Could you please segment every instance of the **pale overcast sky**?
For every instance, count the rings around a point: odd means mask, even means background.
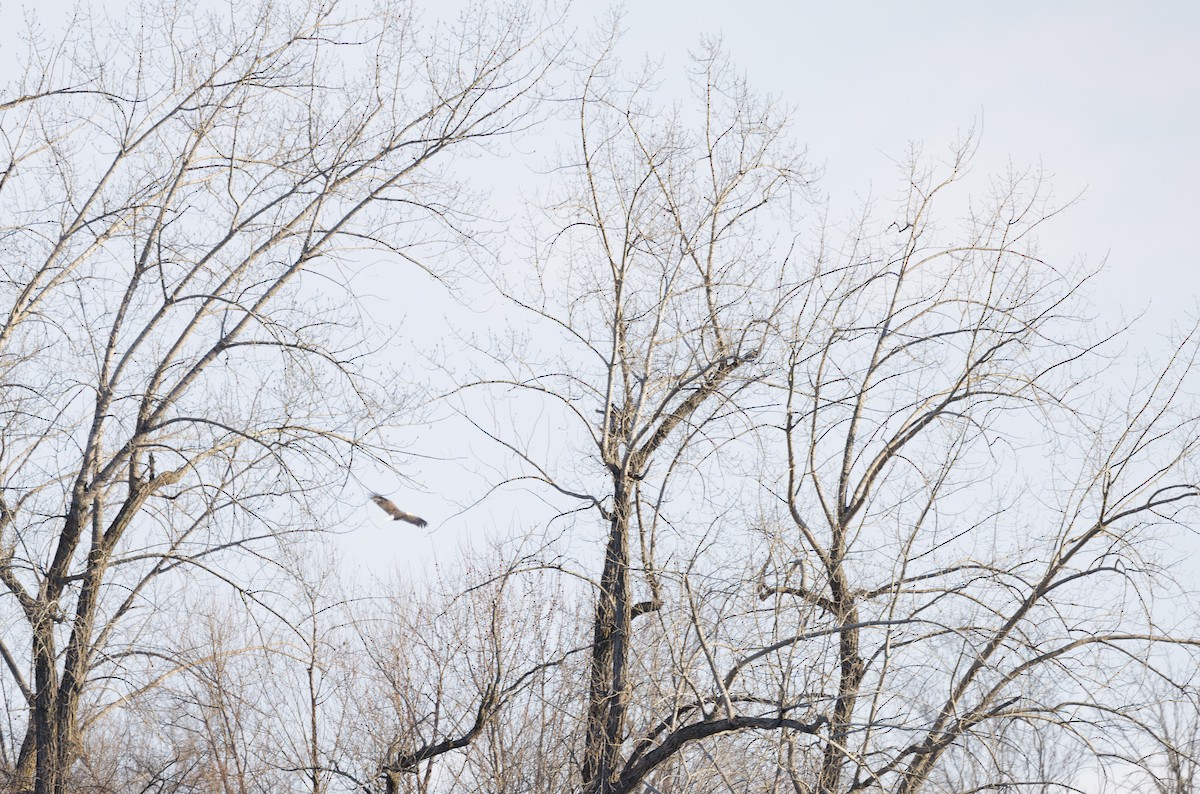
[[[1082,202],[1046,227],[1042,236],[1044,255],[1058,263],[1080,255],[1095,264],[1107,256],[1108,270],[1094,285],[1096,312],[1109,319],[1149,310],[1137,343],[1154,346],[1157,332],[1196,313],[1200,263],[1191,242],[1193,219],[1200,215],[1200,3],[1177,1],[1137,4],[1102,1],[973,3],[956,0],[911,3],[744,0],[734,3],[711,0],[643,0],[626,6],[624,54],[629,62],[645,57],[661,62],[666,74],[678,74],[703,35],[720,35],[732,61],[746,72],[751,85],[795,108],[793,135],[825,173],[819,186],[831,198],[834,218],[847,214],[869,193],[893,195],[896,175],[890,159],[903,156],[910,141],[922,142],[930,153],[944,149],[961,131],[974,126],[982,132],[976,172],[1042,164],[1061,200],[1083,192]],[[446,499],[445,473],[412,469],[429,491],[415,494],[396,483],[405,508],[427,515],[443,537],[421,541],[439,547],[477,529],[449,519],[456,509]],[[367,301],[392,316],[409,313],[402,333],[415,338],[432,325],[423,320],[451,306],[434,296],[415,308],[411,299],[390,306],[381,296]],[[379,533],[391,530],[364,504],[364,529],[345,549],[353,556],[377,557]],[[581,28],[605,7],[577,5],[570,15]],[[51,29],[57,5],[65,15],[70,3],[40,5],[38,13]],[[22,6],[4,3],[0,11],[11,24],[22,14]],[[108,14],[120,14],[126,2],[97,2]],[[427,16],[437,17],[447,5],[425,0]],[[381,280],[376,295],[390,294]]]
[[[1083,193],[1080,203],[1045,227],[1041,238],[1045,258],[1063,265],[1081,256],[1094,266],[1107,257],[1107,270],[1093,285],[1094,311],[1108,324],[1146,310],[1129,352],[1163,346],[1159,334],[1196,314],[1200,261],[1191,244],[1191,220],[1200,215],[1200,45],[1200,4],[1169,2],[1141,5],[1111,2],[907,3],[744,0],[740,2],[644,0],[625,8],[623,54],[631,68],[644,56],[661,63],[669,84],[703,36],[720,35],[733,62],[747,73],[751,85],[795,108],[793,135],[825,173],[818,187],[831,198],[833,218],[847,215],[870,193],[887,197],[896,194],[894,158],[902,157],[913,140],[939,154],[963,131],[973,126],[982,133],[975,174],[1042,165],[1061,201]],[[415,466],[411,472],[427,491],[420,493],[399,482],[396,487],[407,508],[428,516],[434,526],[421,538],[406,536],[396,560],[426,559],[433,548],[452,553],[456,543],[476,547],[488,524],[499,531],[520,512],[503,501],[456,518],[453,499],[464,491],[461,469],[449,463]],[[352,559],[380,561],[380,540],[394,530],[367,509],[364,525],[340,547]],[[455,311],[435,293],[408,307],[404,334],[419,342],[422,332],[434,337],[439,313]],[[576,7],[571,15],[583,30],[602,6]],[[416,449],[437,454],[436,441],[447,432],[440,428],[417,441]]]
[[[977,123],[983,134],[977,168],[987,170],[1042,163],[1062,199],[1084,190],[1083,202],[1049,227],[1043,237],[1048,255],[1086,255],[1091,262],[1108,255],[1109,273],[1097,284],[1097,303],[1121,302],[1131,312],[1150,306],[1157,318],[1192,311],[1200,277],[1200,261],[1190,239],[1200,206],[1200,4],[1189,2],[953,2],[779,2],[763,0],[676,2],[653,0],[629,5],[626,19],[632,45],[676,63],[703,33],[720,33],[733,59],[746,70],[752,83],[797,107],[796,135],[826,167],[824,186],[842,206],[871,186],[891,188],[887,157],[903,155],[907,140],[923,141],[931,151],[951,141],[958,130]]]

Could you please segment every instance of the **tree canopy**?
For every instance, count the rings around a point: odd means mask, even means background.
[[[845,212],[827,202],[792,111],[754,89],[715,42],[699,46],[686,68],[687,96],[670,94],[656,69],[630,73],[618,55],[618,22],[583,36],[558,9],[481,3],[451,22],[424,20],[413,2],[266,4],[211,13],[175,3],[102,24],[79,16],[55,38],[30,34],[24,69],[0,93],[0,651],[0,775],[11,792],[671,792],[893,792],[1185,790],[1194,774],[1198,629],[1173,539],[1193,526],[1197,491],[1196,330],[1185,330],[1135,367],[1122,354],[1129,327],[1092,316],[1085,298],[1095,271],[1044,257],[1037,235],[1064,210],[1037,169],[982,179],[969,171],[978,141],[968,133],[934,156],[914,147],[896,163],[895,190]],[[455,439],[475,542],[423,580],[400,576],[356,582],[335,553],[359,510],[398,533],[438,530],[366,481],[410,482],[413,420]],[[487,330],[438,337],[388,318],[415,277],[431,277]],[[473,167],[532,147],[550,166],[530,174],[519,212],[497,232]],[[427,355],[401,368],[396,351],[412,339]],[[381,272],[395,294],[370,294],[366,275]],[[514,527],[488,515],[503,504],[518,506]]]

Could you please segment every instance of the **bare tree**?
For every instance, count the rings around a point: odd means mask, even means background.
[[[774,700],[692,699],[679,690],[697,657],[681,658],[672,646],[680,635],[708,651],[707,617],[689,589],[694,571],[673,569],[663,560],[677,552],[672,522],[686,514],[672,516],[674,498],[700,484],[722,446],[746,426],[738,395],[762,372],[756,367],[767,341],[796,294],[786,242],[779,246],[760,216],[782,218],[807,191],[809,175],[785,134],[785,117],[778,107],[754,95],[713,46],[694,63],[692,89],[698,102],[665,111],[655,104],[650,75],[634,85],[611,79],[612,64],[603,57],[584,77],[576,118],[577,158],[564,167],[569,183],[547,216],[556,229],[538,255],[538,280],[533,288],[502,286],[517,304],[530,311],[557,350],[507,351],[495,355],[509,370],[475,383],[539,400],[556,421],[580,431],[580,446],[556,465],[538,458],[535,440],[473,422],[513,453],[521,473],[512,482],[536,480],[597,518],[603,528],[598,576],[576,572],[596,587],[580,772],[584,792],[631,791],[684,746],[720,734],[750,729],[814,731],[817,726],[795,713],[796,703]]]
[[[365,340],[349,287],[356,249],[375,249],[416,263],[424,249],[457,236],[456,188],[439,165],[454,148],[484,145],[524,125],[531,91],[546,65],[536,18],[519,8],[494,13],[478,8],[457,25],[421,28],[409,3],[375,5],[365,17],[335,3],[247,6],[217,18],[180,3],[146,11],[117,30],[72,27],[61,41],[31,40],[27,69],[0,99],[2,229],[0,339],[0,575],[8,624],[1,648],[9,680],[28,708],[27,726],[9,758],[13,789],[64,792],[83,740],[81,712],[153,679],[154,656],[130,620],[143,613],[166,626],[167,572],[176,583],[226,582],[252,603],[254,559],[295,531],[321,527],[357,456],[391,457],[380,431],[403,409],[403,389],[364,367]]]
[[[1087,789],[1061,766],[1137,765],[1164,791],[1187,786],[1195,748],[1178,734],[1200,643],[1194,619],[1163,611],[1178,588],[1155,538],[1194,519],[1200,415],[1191,403],[1198,339],[1185,331],[1168,361],[1131,366],[1083,311],[1088,271],[1044,261],[1035,234],[1059,212],[1038,173],[1011,173],[968,197],[969,138],[939,161],[914,152],[902,165],[900,193],[841,223],[817,208],[805,157],[790,139],[787,110],[753,92],[712,44],[692,60],[689,101],[663,106],[654,73],[621,77],[611,36],[574,87],[571,150],[553,171],[558,187],[536,219],[531,263],[494,270],[491,279],[531,332],[498,333],[450,362],[459,413],[504,455],[495,489],[522,489],[522,525],[511,548],[426,586],[402,582],[357,594],[320,570],[304,537],[339,520],[341,495],[360,461],[394,464],[388,429],[411,408],[403,383],[377,369],[352,284],[365,249],[429,269],[423,253],[473,244],[447,155],[487,147],[531,123],[551,58],[542,21],[522,8],[469,10],[458,25],[422,27],[409,4],[386,2],[365,14],[337,3],[251,9],[216,18],[179,6],[149,11],[116,34],[78,25],[56,44],[33,39],[24,75],[0,100],[0,613],[4,621],[0,762],[12,792],[384,791],[834,793]]]
[[[1046,758],[1087,748],[1098,765],[1097,740],[1137,724],[1136,684],[1158,674],[1154,656],[1170,646],[1194,662],[1195,626],[1167,627],[1157,597],[1174,589],[1168,568],[1146,544],[1164,528],[1189,521],[1196,495],[1197,410],[1186,401],[1197,341],[1185,332],[1170,359],[1102,387],[1099,373],[1122,365],[1107,354],[1120,332],[1102,335],[1082,313],[1087,271],[1058,267],[1040,258],[1035,234],[1059,212],[1037,172],[1008,174],[974,197],[959,192],[974,146],[967,138],[942,162],[915,154],[902,165],[902,193],[841,224],[822,219],[817,236],[800,238],[791,201],[808,185],[778,109],[754,97],[712,49],[692,69],[694,105],[655,107],[648,80],[621,84],[604,58],[586,75],[578,108],[578,147],[562,198],[551,205],[534,288],[500,281],[540,334],[488,355],[493,368],[469,384],[490,389],[493,423],[464,395],[464,414],[511,456],[510,486],[542,485],[567,539],[540,562],[592,587],[591,661],[582,699],[580,786],[586,792],[769,790],[794,792],[929,791],[953,778],[990,788],[1074,785],[1037,764],[997,765],[1005,744],[1037,736]],[[595,555],[578,551],[579,537],[596,541]]]
[[[1140,699],[1143,707],[1126,709],[1122,723],[1099,745],[1108,763],[1111,789],[1121,794],[1144,791],[1160,794],[1182,794],[1196,790],[1200,782],[1200,706],[1196,699],[1196,687],[1187,668],[1179,668],[1178,660],[1164,656],[1156,662],[1161,676],[1148,687]]]
[[[561,685],[561,678],[578,669],[584,647],[577,641],[577,622],[563,619],[575,613],[551,577],[514,577],[487,557],[480,568],[469,562],[463,571],[417,585],[391,582],[389,595],[365,598],[355,603],[357,644],[363,658],[351,703],[355,713],[369,726],[352,756],[357,758],[355,769],[340,770],[366,791],[417,792],[472,790],[503,792],[563,790],[569,766],[559,757],[571,735],[561,725],[560,701],[572,691]]]
[[[96,747],[83,756],[89,769],[116,770],[82,778],[102,792],[141,790],[168,792],[208,791],[425,792],[459,789],[498,791],[561,791],[569,782],[570,764],[557,756],[570,741],[569,723],[557,718],[574,692],[560,680],[577,674],[585,648],[577,638],[578,621],[564,620],[564,601],[550,577],[509,577],[492,562],[422,582],[376,582],[358,589],[334,578],[333,567],[306,569],[310,577],[260,597],[274,606],[274,615],[235,603],[199,605],[195,612],[212,617],[176,632],[176,645],[165,652],[178,666],[129,700],[116,719],[103,720]],[[149,739],[132,747],[105,742],[115,729]]]
[[[949,750],[986,742],[1007,723],[1054,724],[1065,744],[1125,714],[1132,716],[1131,686],[1155,673],[1156,647],[1195,647],[1195,629],[1166,630],[1152,604],[1172,579],[1145,547],[1155,528],[1186,520],[1195,498],[1196,411],[1180,398],[1194,364],[1195,340],[1185,338],[1170,361],[1121,403],[1094,391],[1104,343],[1077,314],[1080,280],[1039,259],[1034,233],[1054,213],[1036,173],[995,180],[985,201],[972,201],[955,236],[938,228],[935,209],[963,176],[970,150],[969,140],[938,170],[914,156],[906,173],[908,189],[892,215],[860,218],[849,233],[816,252],[823,266],[789,335],[781,456],[788,464],[771,486],[785,508],[786,528],[770,534],[777,548],[761,582],[763,598],[785,612],[795,605],[795,636],[778,640],[777,649],[825,660],[830,674],[818,684],[828,731],[807,753],[803,791],[923,790]]]

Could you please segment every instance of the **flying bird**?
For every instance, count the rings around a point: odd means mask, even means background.
[[[428,522],[422,518],[399,509],[392,501],[381,495],[377,494],[371,494],[370,499],[396,521],[404,521],[412,524],[418,527],[425,527]]]

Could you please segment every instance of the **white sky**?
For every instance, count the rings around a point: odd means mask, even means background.
[[[627,20],[631,44],[676,62],[702,34],[717,32],[754,84],[797,107],[796,137],[808,144],[813,160],[827,164],[823,187],[844,203],[872,186],[891,188],[888,156],[902,156],[907,140],[923,141],[930,151],[951,142],[957,131],[979,122],[982,138],[978,170],[1043,163],[1062,199],[1085,190],[1083,202],[1050,226],[1042,237],[1049,255],[1109,258],[1109,271],[1096,290],[1098,307],[1110,311],[1118,301],[1128,312],[1149,308],[1157,317],[1191,311],[1200,278],[1189,232],[1200,210],[1200,4],[1180,0],[1140,4],[1102,1],[973,3],[950,0],[911,3],[742,0],[738,2],[645,0],[630,7]]]
[[[1148,311],[1135,345],[1158,345],[1155,334],[1195,313],[1200,264],[1190,239],[1193,222],[1200,213],[1200,3],[1171,0],[1140,4],[1094,0],[1048,3],[1023,0],[995,3],[936,0],[912,3],[751,0],[640,0],[625,9],[625,53],[630,65],[643,56],[662,63],[666,74],[679,74],[688,53],[704,35],[721,35],[732,61],[747,72],[751,85],[795,108],[793,135],[825,173],[819,187],[832,198],[834,218],[846,214],[870,191],[892,195],[895,171],[889,159],[903,156],[910,141],[924,142],[927,152],[939,151],[972,125],[983,131],[976,172],[1042,164],[1061,200],[1084,191],[1082,202],[1046,227],[1041,239],[1046,257],[1060,262],[1078,257],[1109,263],[1093,294],[1097,312],[1106,319]],[[480,531],[475,518],[455,519],[453,465],[411,469],[426,491],[417,493],[398,483],[380,482],[378,488],[392,491],[403,508],[428,516],[437,533],[426,534],[391,525],[365,503],[358,528],[337,545],[349,558],[379,563],[385,533],[409,531],[397,557],[422,560],[434,547],[446,551]],[[371,303],[390,316],[408,313],[405,335],[420,335],[426,318],[454,307],[432,293],[426,305],[414,307],[407,292],[390,301],[383,282]],[[4,2],[0,15],[11,34],[27,7]],[[37,8],[48,26],[72,5],[54,0]],[[605,7],[578,5],[571,15],[581,25]],[[431,18],[456,2],[423,2]],[[95,3],[113,14],[128,4],[121,0]],[[429,432],[413,449],[431,452]]]
[[[1094,264],[1107,257],[1107,271],[1093,284],[1096,312],[1111,322],[1124,314],[1148,313],[1132,346],[1160,347],[1156,334],[1196,313],[1200,261],[1191,238],[1200,207],[1200,1],[1178,0],[1138,3],[1098,0],[975,2],[936,0],[913,2],[807,0],[636,0],[625,10],[625,53],[631,62],[645,55],[676,75],[703,35],[720,35],[733,62],[746,71],[752,85],[795,108],[793,136],[825,170],[819,188],[832,197],[834,218],[851,211],[870,191],[892,194],[895,172],[890,159],[904,155],[910,141],[924,142],[927,151],[939,151],[970,126],[983,131],[976,172],[1042,164],[1060,200],[1084,192],[1082,202],[1046,227],[1041,237],[1046,257],[1060,262],[1082,256]],[[409,470],[423,491],[385,480],[374,486],[393,495],[402,508],[428,517],[432,525],[427,532],[391,522],[367,502],[333,545],[351,564],[420,574],[435,550],[444,559],[452,559],[456,545],[478,546],[481,535],[520,520],[510,502],[460,516],[454,499],[463,495],[457,462],[414,466]],[[415,276],[403,292],[376,281],[366,303],[384,316],[409,315],[402,333],[418,340],[433,314],[456,311],[452,303]],[[0,4],[0,47],[8,48],[26,10],[35,8],[50,29],[74,4],[57,0]],[[434,430],[413,441],[414,452],[436,454],[449,447]],[[573,16],[581,24],[604,7],[577,3]],[[128,4],[123,0],[98,0],[94,5],[116,15]],[[431,15],[458,0],[422,0]],[[0,62],[12,69],[13,49]]]
[[[643,57],[662,63],[665,75],[678,75],[702,36],[720,35],[733,62],[746,72],[751,85],[794,108],[793,136],[824,173],[818,188],[832,198],[832,217],[843,217],[869,193],[894,194],[894,159],[903,156],[912,140],[937,153],[972,126],[983,133],[974,171],[982,173],[1041,164],[1062,200],[1083,193],[1080,203],[1043,229],[1043,254],[1053,262],[1107,260],[1107,271],[1093,283],[1095,311],[1108,322],[1146,311],[1130,350],[1163,348],[1158,334],[1196,314],[1200,261],[1191,238],[1200,200],[1200,1],[1170,0],[1139,4],[1101,0],[975,2],[932,0],[906,3],[859,0],[635,0],[626,8],[624,53],[630,66]],[[353,570],[392,571],[401,577],[431,575],[434,555],[453,567],[457,548],[480,547],[484,536],[521,525],[520,500],[503,499],[462,515],[457,503],[468,491],[462,471],[481,439],[465,443],[434,428],[411,439],[418,454],[459,454],[464,460],[412,465],[412,484],[384,476],[369,486],[391,494],[402,508],[427,517],[432,525],[424,531],[391,522],[367,501],[331,544]],[[400,331],[418,347],[435,340],[442,313],[465,317],[440,289],[402,266],[364,279],[366,305],[383,320],[407,315]],[[5,68],[13,65],[12,37],[26,9],[35,8],[49,29],[65,17],[73,2],[0,3],[0,40]],[[577,2],[571,17],[582,27],[605,7]],[[432,18],[462,0],[418,0]],[[521,169],[480,160],[471,164],[508,178]],[[127,0],[96,0],[94,6],[119,15]],[[408,348],[394,354],[420,375],[420,363]]]
[[[972,125],[983,132],[973,171],[978,174],[1042,165],[1060,201],[1084,193],[1081,202],[1045,227],[1041,239],[1046,258],[1064,264],[1081,257],[1096,265],[1107,257],[1107,268],[1091,293],[1097,315],[1108,323],[1146,311],[1129,350],[1162,348],[1159,334],[1195,315],[1200,265],[1188,233],[1200,209],[1200,3],[1162,2],[1140,7],[1116,2],[897,3],[743,0],[739,2],[643,0],[626,8],[624,54],[631,70],[643,56],[662,64],[666,78],[680,75],[689,51],[706,35],[720,35],[729,54],[757,90],[770,93],[795,109],[793,135],[825,173],[818,187],[831,197],[835,219],[849,213],[869,194],[894,195],[896,172],[891,159],[903,157],[911,140],[938,154]],[[435,534],[404,539],[394,561],[427,559],[430,551],[451,552],[456,544],[474,546],[488,523],[500,528],[511,519],[504,504],[456,518],[451,494],[462,494],[462,481],[451,466],[416,466],[412,472],[426,490],[422,493],[397,485],[406,508],[430,517]],[[380,561],[380,542],[392,528],[368,511],[367,522],[341,549],[354,559]],[[422,307],[407,308],[406,336],[432,327],[435,314],[453,308],[433,295]],[[603,7],[587,7],[572,14],[582,25]],[[436,431],[416,445],[432,451]]]

